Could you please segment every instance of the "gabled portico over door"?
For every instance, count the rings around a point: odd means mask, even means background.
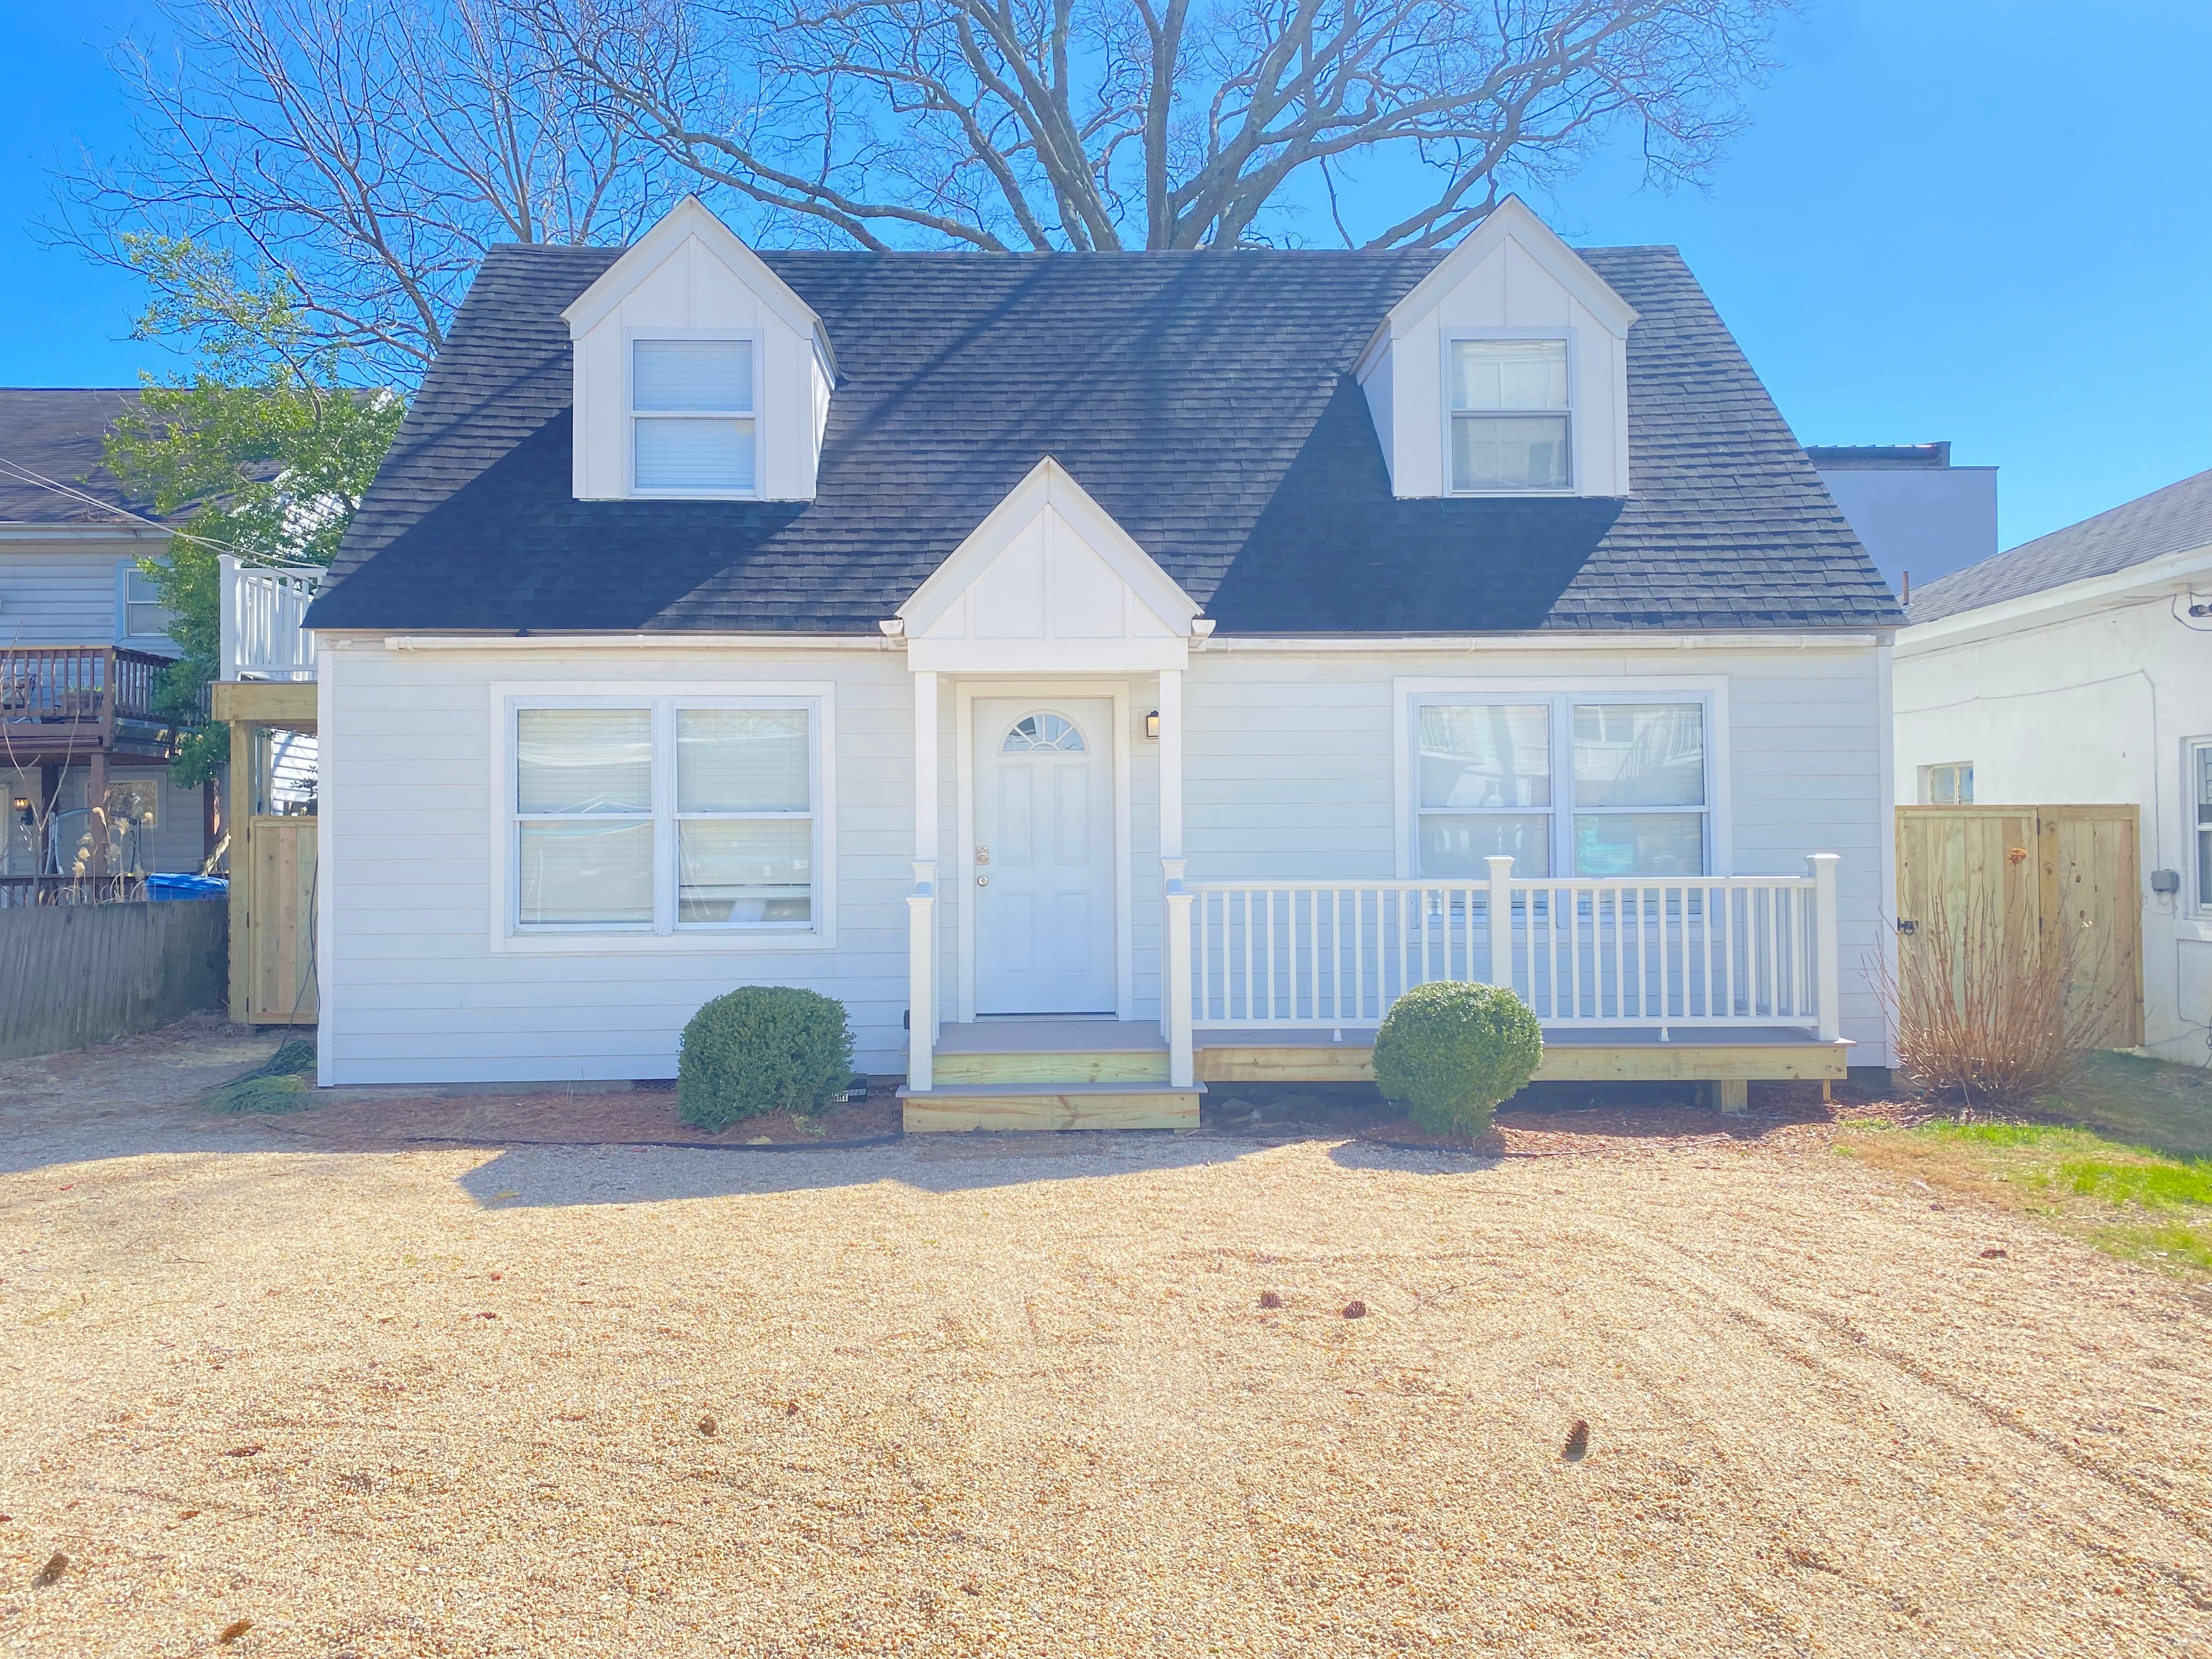
[[[903,636],[915,686],[915,890],[910,900],[909,1097],[930,1092],[933,1039],[944,1018],[1005,1013],[1132,1015],[1128,760],[1136,676],[1158,687],[1161,872],[1171,915],[1179,900],[1182,866],[1181,680],[1192,640],[1211,633],[1194,602],[1061,467],[1043,459],[909,599],[889,629]],[[958,846],[939,849],[939,710],[945,679],[955,682]],[[950,884],[958,895],[957,1007],[948,1016],[938,1008],[941,969],[938,896]],[[1187,1020],[1170,1085],[1191,1089]],[[1162,987],[1170,1026],[1188,989]]]

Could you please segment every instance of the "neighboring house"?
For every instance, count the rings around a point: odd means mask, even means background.
[[[0,877],[21,891],[35,875],[198,870],[210,846],[215,791],[176,787],[167,777],[179,733],[152,706],[153,675],[179,653],[167,634],[170,618],[139,561],[162,553],[168,536],[102,465],[102,441],[117,416],[137,400],[129,390],[0,388],[0,779],[9,814],[0,844]],[[110,821],[104,858],[90,830],[89,805],[104,797]]]
[[[1903,803],[2003,805],[2134,804],[2139,811],[2144,1045],[2161,1055],[2202,1063],[2212,1033],[2212,471],[2203,472],[1916,590],[1896,650],[1896,795]]]
[[[1887,581],[1909,602],[1911,590],[1994,556],[1997,550],[1996,471],[1996,467],[1954,465],[1948,441],[1931,443],[1883,446],[1807,446],[1807,450],[1825,485]]]
[[[313,610],[321,733],[320,1040],[323,1083],[668,1078],[684,1022],[707,998],[747,982],[812,986],[848,1006],[863,1070],[908,1074],[908,1127],[1193,1123],[1203,1081],[1361,1075],[1378,1018],[1407,984],[1443,976],[1510,981],[1552,1033],[1545,1076],[1707,1078],[1732,1104],[1749,1077],[1827,1076],[1889,1059],[1866,963],[1888,940],[1887,639],[1902,616],[1751,368],[1672,248],[1570,249],[1516,200],[1450,252],[994,254],[755,252],[688,199],[629,250],[501,246],[488,257]]]

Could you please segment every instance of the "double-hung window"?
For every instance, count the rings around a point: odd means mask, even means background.
[[[513,921],[517,933],[606,930],[648,933],[820,932],[823,902],[822,707],[818,699],[652,697],[628,704],[598,699],[539,699],[513,708]]]
[[[630,340],[632,489],[637,494],[686,497],[748,496],[756,494],[758,467],[755,400],[756,343],[750,338],[641,337]]]
[[[1514,493],[1567,490],[1572,484],[1568,349],[1565,338],[1451,338],[1447,342],[1450,469],[1453,491],[1465,493]]]
[[[2200,913],[2212,913],[2212,738],[2193,742],[2190,746],[2190,794],[2197,871],[2197,908]]]
[[[118,635],[125,640],[166,640],[173,615],[163,605],[157,581],[134,561],[124,561],[118,565]]]
[[[1710,704],[1704,699],[1470,695],[1417,698],[1413,710],[1415,870],[1421,878],[1482,878],[1490,856],[1510,855],[1518,877],[1682,877],[1705,874],[1711,864]]]

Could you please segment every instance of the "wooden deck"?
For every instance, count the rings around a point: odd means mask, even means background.
[[[1053,1129],[1197,1127],[1199,1100],[1207,1084],[1372,1082],[1373,1028],[1305,1031],[1200,1028],[1193,1035],[1198,1086],[1189,1091],[1169,1086],[1169,1048],[1157,1024],[1036,1018],[945,1024],[935,1047],[935,1086],[926,1093],[902,1091],[908,1132],[984,1128]],[[1655,1029],[1568,1027],[1547,1032],[1544,1060],[1535,1080],[1547,1082],[1686,1081],[1711,1085],[1723,1109],[1742,1109],[1751,1081],[1843,1079],[1851,1043],[1824,1041],[1792,1028],[1673,1029],[1665,1038]]]

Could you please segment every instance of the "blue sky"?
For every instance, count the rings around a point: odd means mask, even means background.
[[[2201,82],[2212,53],[2212,9],[2197,0],[2129,0],[2126,27],[2053,0],[1968,4],[1932,0],[1813,0],[1777,41],[1784,66],[1754,100],[1754,124],[1704,191],[1644,191],[1632,156],[1607,155],[1553,199],[1535,203],[1571,242],[1671,242],[1680,246],[1806,443],[1953,441],[1955,461],[2000,466],[2001,542],[2008,547],[2212,465],[2212,322],[2204,302],[2212,262],[2212,104]],[[81,141],[106,152],[123,143],[125,109],[102,64],[101,47],[145,15],[135,0],[82,0],[71,7],[0,0],[0,312],[15,321],[0,341],[0,385],[118,384],[167,365],[156,351],[126,337],[140,298],[129,279],[38,244],[28,222],[47,210],[47,170]],[[1411,185],[1379,173],[1361,181],[1380,210]]]

